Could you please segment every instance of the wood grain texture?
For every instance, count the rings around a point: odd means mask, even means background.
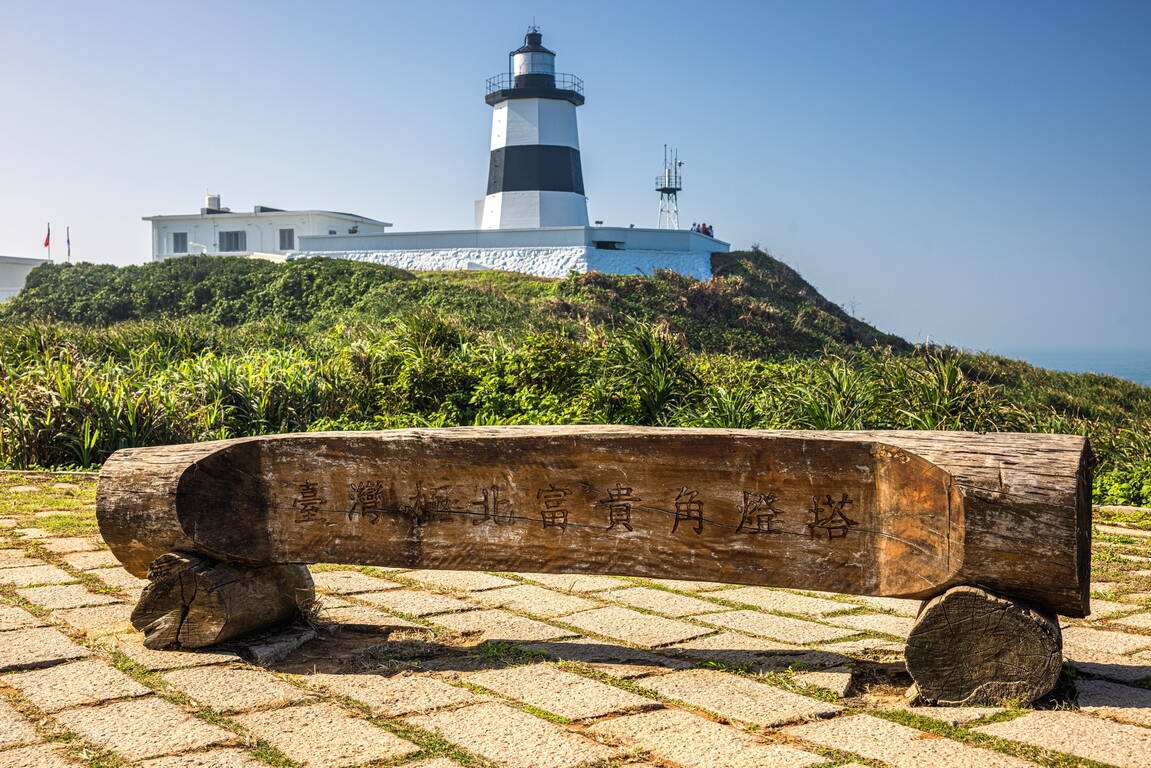
[[[296,564],[253,567],[217,561],[192,553],[168,553],[154,560],[148,575],[150,580],[132,614],[132,625],[145,633],[144,646],[154,649],[206,647],[291,621],[299,616],[301,608],[314,598],[313,582],[308,568]]]
[[[1073,616],[1085,615],[1088,588],[1090,450],[1078,436],[918,432],[823,432],[687,429],[604,426],[558,426],[437,429],[279,435],[209,443],[119,451],[104,465],[97,499],[102,534],[129,571],[142,576],[155,558],[174,550],[200,552],[220,560],[252,564],[334,562],[400,567],[608,574],[718,581],[875,595],[930,598],[957,584],[979,585]]]
[[[1054,688],[1061,672],[1062,658],[1061,632],[1055,619],[1018,602],[972,587],[957,587],[925,603],[909,636],[905,653],[907,670],[917,685],[919,695],[928,703],[946,706],[992,706],[1012,702],[1031,702],[1047,694]]]

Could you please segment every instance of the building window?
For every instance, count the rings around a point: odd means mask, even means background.
[[[183,254],[188,252],[188,233],[184,232],[174,232],[172,235],[172,253],[177,254]]]
[[[219,234],[219,252],[241,252],[247,250],[246,243],[246,231],[221,231]]]
[[[294,229],[290,228],[285,228],[283,229],[279,229],[279,250],[286,251],[295,249]]]

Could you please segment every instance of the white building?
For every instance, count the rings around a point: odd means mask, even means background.
[[[305,210],[289,211],[258,205],[250,212],[236,212],[221,207],[219,195],[208,195],[199,214],[163,215],[144,217],[152,226],[152,261],[193,254],[245,256],[284,261],[285,255],[298,249],[300,237],[321,235],[332,236],[384,233],[392,224],[353,214],[319,210]]]
[[[28,274],[37,266],[48,262],[45,258],[6,256],[0,255],[0,302],[7,301],[15,297],[23,287]]]
[[[475,204],[475,229],[431,232],[369,233],[322,232],[299,236],[298,250],[288,258],[323,256],[369,261],[415,270],[497,269],[560,278],[570,272],[600,271],[621,274],[649,274],[658,269],[668,269],[702,279],[711,278],[711,253],[729,251],[729,244],[696,231],[677,229],[649,229],[589,226],[575,110],[585,102],[582,82],[577,76],[555,72],[555,53],[542,46],[542,35],[534,28],[525,37],[524,45],[510,53],[509,71],[488,79],[485,101],[493,107],[488,178],[485,197]]]

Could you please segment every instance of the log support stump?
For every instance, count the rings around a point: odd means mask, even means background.
[[[294,621],[314,597],[314,583],[308,570],[304,565],[280,564],[255,567],[218,561],[196,553],[171,551],[153,561],[148,572],[149,582],[132,614],[133,627],[145,633],[144,645],[150,649],[201,648]]]
[[[1017,601],[972,586],[958,586],[924,603],[908,639],[906,653],[907,670],[916,684],[918,694],[926,703],[947,706],[999,705],[1005,702],[1031,702],[1049,693],[1059,678],[1062,661],[1062,640],[1058,622],[1054,617]]]

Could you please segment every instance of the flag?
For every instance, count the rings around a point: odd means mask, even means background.
[[[45,248],[50,247],[50,239],[51,235],[50,224],[49,222],[47,229],[46,237],[45,237],[43,245]]]
[[[66,235],[67,257],[70,262],[70,250],[71,246],[70,239],[70,226],[66,228]]]

